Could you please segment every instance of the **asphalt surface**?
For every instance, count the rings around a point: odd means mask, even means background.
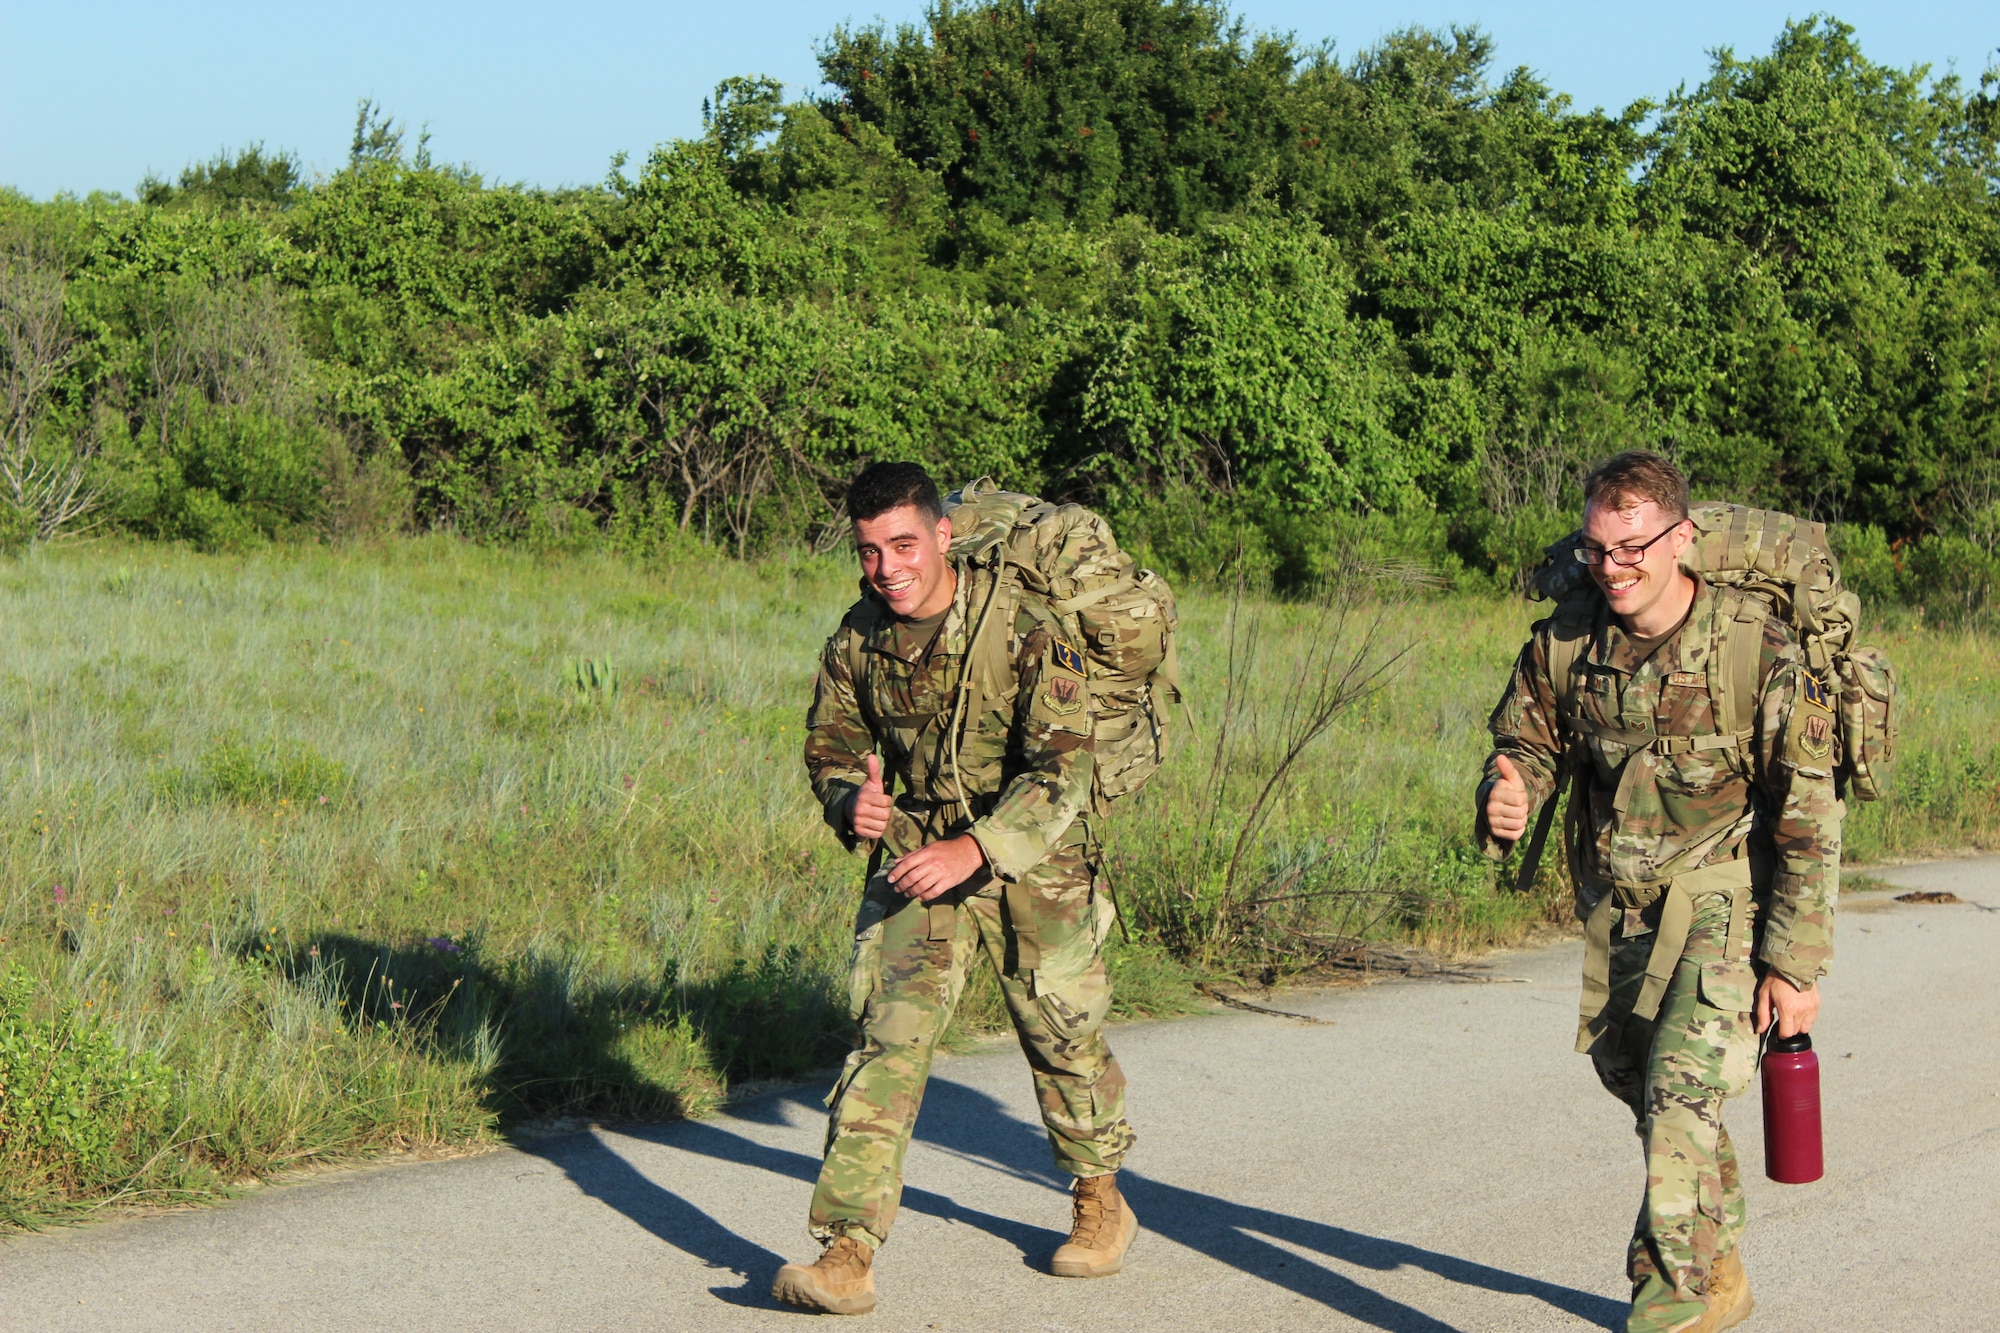
[[[1623,1247],[1642,1186],[1641,1161],[1625,1115],[1572,1051],[1581,946],[1573,942],[1494,958],[1490,985],[1430,980],[1286,996],[1275,1003],[1332,1021],[1317,1027],[1238,1012],[1117,1029],[1140,1140],[1122,1179],[1144,1229],[1123,1275],[1094,1281],[1052,1279],[1038,1271],[1062,1236],[1067,1200],[1041,1137],[1022,1060],[1011,1047],[940,1060],[909,1158],[903,1216],[878,1263],[881,1306],[858,1326],[886,1330],[1508,1330],[1617,1328],[1623,1315]],[[809,1326],[766,1295],[776,1266],[813,1250],[802,1226],[823,1132],[817,1088],[765,1095],[714,1121],[573,1133],[467,1159],[385,1167],[264,1190],[222,1208],[111,1222],[0,1243],[0,1330],[33,1330],[782,1330]],[[1762,1330],[1990,1330],[2000,1325],[2000,1061],[2000,857],[1878,872],[1903,887],[1953,891],[1964,903],[1914,906],[1880,893],[1847,895],[1817,1043],[1823,1063],[1828,1178],[1786,1187],[1764,1180],[1757,1092],[1731,1104],[1729,1121],[1745,1161],[1751,1220],[1745,1248]]]

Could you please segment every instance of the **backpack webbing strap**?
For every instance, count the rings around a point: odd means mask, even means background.
[[[1064,615],[1086,608],[1110,597],[1130,590],[1138,586],[1138,580],[1135,574],[1129,574],[1074,597],[1049,602],[1051,609],[1059,615]]]
[[[993,610],[1003,593],[1007,594],[1009,605],[1003,621],[1011,619],[1014,563],[1003,558],[992,571],[986,598],[978,619],[969,633],[965,655],[960,668],[961,675],[943,740],[949,748],[953,789],[959,802],[970,813],[971,805],[962,787],[960,761],[960,728],[978,719],[984,703],[984,687],[990,653],[982,657],[981,646],[991,641],[987,626],[994,620]]]
[[[1560,794],[1563,765],[1558,765],[1557,780],[1552,784],[1551,793],[1544,801],[1518,871],[1514,887],[1516,892],[1525,893],[1532,889],[1548,834],[1552,826]]]
[[[1749,730],[1696,736],[1662,735],[1655,731],[1614,728],[1600,724],[1578,712],[1564,714],[1562,720],[1567,727],[1612,743],[1635,749],[1649,750],[1662,756],[1721,749],[1737,749],[1754,739],[1754,732]]]
[[[1731,588],[1724,593],[1729,619],[1722,624],[1709,659],[1709,685],[1718,732],[1736,739],[1744,760],[1743,772],[1749,773],[1748,750],[1755,736],[1758,677],[1765,609],[1758,600]]]
[[[865,645],[859,633],[851,632],[845,637],[843,654],[850,673],[850,689],[855,694],[857,705],[860,701],[860,685],[865,665]]]
[[[1732,895],[1729,934],[1725,956],[1734,959],[1754,880],[1752,860],[1744,858],[1707,866],[1662,880],[1614,882],[1608,885],[1586,920],[1586,951],[1576,1050],[1586,1054],[1609,1025],[1610,983],[1610,928],[1615,911],[1644,908],[1664,898],[1640,990],[1630,1015],[1635,1019],[1654,1020],[1691,934],[1696,897],[1725,890]]]
[[[1579,616],[1563,617],[1559,611],[1548,642],[1548,676],[1556,696],[1559,716],[1573,712],[1576,695],[1576,667],[1584,655],[1591,633]],[[1526,892],[1532,888],[1566,777],[1572,771],[1581,773],[1580,762],[1568,752],[1556,765],[1549,794],[1544,801],[1518,871],[1515,886],[1516,892]],[[1578,631],[1566,635],[1565,630]]]

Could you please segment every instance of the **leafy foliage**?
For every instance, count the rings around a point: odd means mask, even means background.
[[[17,967],[0,976],[0,1170],[25,1206],[33,1194],[84,1195],[112,1188],[144,1167],[137,1155],[158,1130],[167,1099],[167,1075],[155,1059],[125,1051],[102,1024],[71,1009],[44,1015],[35,1013],[33,978]],[[18,1221],[12,1202],[0,1205],[0,1223]]]
[[[1482,32],[1405,30],[1348,59],[1285,35],[1252,33],[1208,0],[987,0],[938,4],[919,25],[838,27],[822,45],[823,98],[791,103],[769,78],[725,79],[706,106],[701,138],[667,143],[596,188],[553,192],[497,185],[439,163],[378,105],[360,105],[348,169],[314,183],[260,144],[142,187],[140,202],[0,199],[0,231],[54,260],[65,284],[67,359],[19,435],[52,458],[90,457],[107,516],[138,531],[213,546],[405,521],[536,543],[715,544],[742,554],[837,536],[840,482],[868,458],[905,457],[1104,505],[1158,555],[1204,574],[1239,553],[1283,581],[1311,580],[1324,552],[1363,532],[1465,575],[1508,579],[1575,510],[1577,474],[1612,449],[1649,444],[1680,458],[1702,489],[1881,532],[1890,588],[1922,598],[1999,532],[2000,86],[1872,64],[1837,20],[1793,22],[1760,57],[1720,51],[1705,82],[1615,111],[1581,110],[1522,70],[1497,75]]]

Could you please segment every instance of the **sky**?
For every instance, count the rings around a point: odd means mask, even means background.
[[[254,142],[297,153],[310,171],[331,172],[344,165],[358,98],[370,97],[411,128],[429,127],[433,159],[468,165],[489,179],[555,187],[603,180],[617,151],[641,158],[654,143],[699,133],[701,100],[726,75],[763,74],[782,79],[796,96],[818,87],[814,44],[837,24],[919,19],[923,0],[727,0],[723,2],[572,0],[568,5],[425,0],[290,4],[171,0],[0,0],[0,183],[32,196],[132,190],[148,171],[171,178],[189,163]],[[1497,41],[1496,75],[1523,64],[1582,106],[1617,108],[1703,78],[1711,49],[1728,45],[1740,55],[1765,53],[1786,20],[1814,10],[1758,1],[1630,5],[1549,0],[1373,0],[1369,3],[1238,0],[1233,9],[1252,30],[1291,31],[1307,43],[1328,39],[1348,58],[1400,27],[1478,24]],[[1853,0],[1831,11],[1853,26],[1868,58],[1900,67],[1924,62],[1976,82],[2000,49],[2000,4]]]

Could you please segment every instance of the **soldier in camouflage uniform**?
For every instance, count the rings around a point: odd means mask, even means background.
[[[1113,917],[1086,811],[1093,781],[1092,714],[1083,655],[1044,600],[1024,588],[1007,634],[1013,689],[979,692],[978,715],[952,727],[969,640],[992,574],[951,565],[949,526],[930,478],[912,464],[877,464],[857,477],[848,500],[867,589],[823,650],[808,722],[805,763],[827,821],[849,849],[874,844],[856,929],[849,993],[860,1036],[829,1096],[828,1144],[810,1211],[810,1231],[826,1247],[817,1263],[785,1265],[773,1289],[780,1300],[818,1310],[858,1314],[874,1307],[872,1256],[889,1234],[902,1188],[902,1166],[935,1049],[979,950],[992,959],[1024,1053],[1057,1165],[1076,1178],[1072,1235],[1052,1261],[1058,1275],[1095,1276],[1116,1272],[1137,1226],[1114,1175],[1135,1138],[1124,1116],[1125,1079],[1101,1031],[1112,993],[1099,950]]]
[[[1810,1030],[1820,1005],[1816,982],[1830,964],[1842,810],[1832,781],[1832,697],[1807,670],[1793,630],[1764,614],[1751,700],[1722,707],[1710,696],[1710,660],[1739,601],[1682,571],[1677,560],[1691,538],[1685,478],[1659,456],[1638,451],[1611,459],[1587,479],[1584,546],[1596,589],[1536,624],[1489,724],[1496,743],[1477,797],[1479,840],[1489,855],[1503,858],[1525,831],[1529,812],[1571,781],[1570,854],[1580,916],[1588,923],[1584,999],[1578,1042],[1606,1088],[1632,1109],[1646,1156],[1647,1185],[1627,1260],[1634,1291],[1628,1333],[1706,1332],[1740,1324],[1753,1307],[1737,1248],[1745,1220],[1738,1162],[1721,1118],[1722,1101],[1746,1090],[1755,1071],[1760,1033],[1775,1020],[1780,1036]],[[1718,716],[1735,714],[1740,734],[1718,735]],[[1552,678],[1551,661],[1573,662],[1568,681]]]

